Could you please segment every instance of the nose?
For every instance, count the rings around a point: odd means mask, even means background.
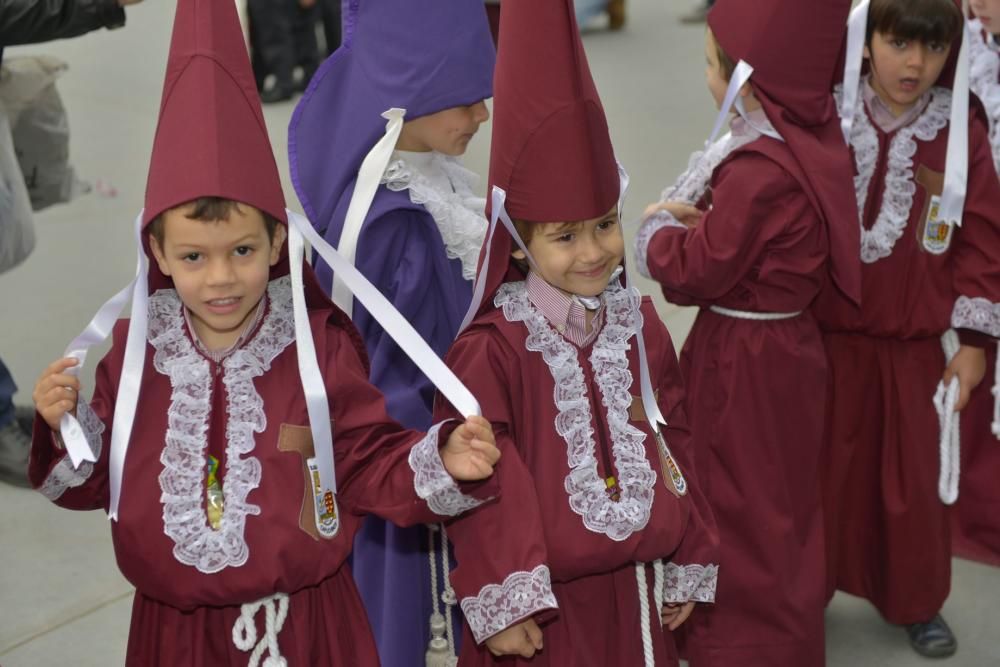
[[[920,69],[923,67],[926,57],[927,47],[921,44],[909,50],[907,60],[907,65],[912,68]]]
[[[594,236],[587,236],[581,245],[580,256],[582,262],[592,264],[599,262],[604,256],[604,250],[599,241]]]
[[[229,285],[235,281],[235,274],[232,264],[228,258],[216,258],[209,263],[208,270],[206,276],[206,284],[213,287]]]
[[[483,123],[490,119],[490,113],[484,101],[481,101],[472,106],[473,116],[477,123]]]

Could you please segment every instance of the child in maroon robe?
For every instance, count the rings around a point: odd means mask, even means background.
[[[484,414],[495,424],[504,462],[498,469],[501,497],[447,525],[459,562],[452,578],[468,626],[459,665],[520,664],[538,666],[677,665],[671,631],[683,623],[696,603],[713,600],[718,571],[710,512],[699,489],[689,454],[683,383],[670,338],[649,300],[622,282],[623,238],[619,222],[620,182],[606,121],[576,29],[571,1],[504,0],[496,74],[491,168],[493,229],[481,258],[472,322],[452,347],[446,361],[482,401]],[[497,529],[517,525],[518,540],[499,542]],[[454,416],[452,408],[440,405],[436,416]],[[496,227],[496,220],[511,215],[510,227]]]
[[[149,270],[149,297],[142,282],[135,292],[132,321],[118,321],[111,350],[98,366],[92,400],[77,400],[76,358],[55,361],[40,378],[34,393],[37,410],[29,472],[33,485],[57,505],[76,510],[106,509],[111,517],[115,556],[124,575],[136,588],[126,663],[143,667],[154,665],[211,667],[236,664],[297,665],[378,665],[378,658],[363,607],[345,562],[364,514],[373,513],[404,524],[438,521],[480,504],[496,483],[479,483],[476,498],[463,493],[456,481],[487,478],[499,454],[487,422],[472,418],[445,437],[438,423],[426,434],[403,430],[387,416],[382,396],[368,381],[364,347],[347,317],[326,299],[302,258],[302,240],[293,233],[293,255],[283,244],[289,231],[282,192],[233,3],[180,0],[146,195],[142,240],[155,262]],[[76,439],[68,413],[74,413],[95,460],[74,466],[67,451]],[[336,443],[316,438],[316,396]],[[325,487],[323,455],[328,454],[336,489]],[[131,411],[135,428],[120,426]]]
[[[987,348],[986,381],[973,392],[968,405],[961,415],[962,467],[961,492],[952,514],[952,534],[953,552],[957,555],[1000,567],[1000,442],[1000,379],[997,375],[997,347],[992,345]],[[995,167],[1000,175],[1000,0],[972,0],[970,8],[977,18],[969,22],[970,88],[983,104],[989,120],[990,140]]]
[[[688,384],[696,465],[718,525],[723,572],[715,604],[684,627],[685,649],[691,666],[810,667],[824,664],[824,551],[819,485],[827,366],[818,325],[808,310],[824,284],[830,283],[849,303],[858,299],[857,229],[838,224],[853,213],[849,158],[830,91],[850,3],[843,0],[816,2],[718,0],[709,13],[706,41],[707,83],[723,114],[728,114],[727,93],[740,96],[731,133],[692,159],[690,168],[648,213],[635,241],[639,270],[659,283],[670,302],[701,307],[682,354],[681,367]],[[743,82],[746,63],[754,68],[748,85]]]
[[[957,383],[954,411],[961,411],[986,372],[984,349],[1000,332],[996,313],[1000,307],[1000,183],[994,170],[986,124],[973,103],[971,115],[961,112],[968,90],[948,90],[958,66],[965,21],[957,3],[950,0],[872,0],[866,11],[859,6],[850,30],[861,36],[870,75],[850,74],[836,93],[839,99],[857,86],[856,105],[843,104],[844,119],[854,118],[848,135],[855,161],[855,183],[861,232],[862,304],[860,311],[830,290],[825,291],[814,308],[822,327],[831,371],[824,486],[829,596],[835,588],[869,599],[889,622],[906,625],[912,647],[924,656],[943,657],[955,653],[957,641],[939,613],[950,591],[951,555],[948,513],[951,447],[939,440],[940,422],[932,401],[937,386]],[[959,332],[952,360],[946,358],[940,337],[951,327]],[[963,198],[953,185],[962,167],[968,169]],[[968,125],[966,150],[951,150],[964,142],[952,123]],[[848,66],[859,72],[861,53],[847,55]],[[946,168],[949,154],[965,163]]]

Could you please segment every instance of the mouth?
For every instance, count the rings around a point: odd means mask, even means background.
[[[588,271],[578,271],[577,274],[586,279],[594,279],[598,278],[602,276],[606,273],[606,265],[603,264],[593,269]]]
[[[901,79],[899,83],[899,86],[902,91],[906,93],[915,93],[919,88],[920,82],[919,78],[910,77]]]
[[[218,315],[225,315],[237,311],[243,298],[241,297],[228,297],[224,298],[214,299],[205,302],[206,308],[212,313]]]

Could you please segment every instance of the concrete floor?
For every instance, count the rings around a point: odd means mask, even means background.
[[[127,28],[34,47],[7,49],[5,57],[44,52],[66,59],[72,67],[59,85],[72,121],[72,158],[83,179],[112,183],[118,196],[91,195],[38,215],[38,249],[23,266],[0,277],[0,300],[4,313],[0,336],[0,354],[22,386],[18,402],[28,402],[35,377],[85,324],[103,300],[126,283],[135,267],[130,223],[142,205],[148,157],[156,122],[174,3],[152,0],[130,9]],[[66,664],[101,667],[123,663],[132,590],[116,568],[105,517],[96,513],[79,514],[54,509],[41,495],[0,485],[0,662],[6,667],[44,667]],[[673,18],[689,8],[682,1],[629,0],[629,24],[623,33],[587,32],[585,42],[609,118],[618,157],[632,173],[631,211],[634,216],[686,165],[687,157],[706,137],[715,115],[703,83],[702,29],[679,27]],[[953,594],[944,610],[962,642],[958,656],[942,664],[965,667],[1000,666],[1000,570],[956,560]],[[828,663],[835,667],[900,667],[927,663],[909,650],[901,630],[884,624],[866,603],[838,595],[828,612]],[[287,177],[285,130],[293,106],[289,103],[265,109],[291,208],[298,207]],[[694,314],[657,302],[679,345]],[[479,173],[487,173],[488,127],[471,147],[467,163]],[[94,362],[84,375],[88,384]]]

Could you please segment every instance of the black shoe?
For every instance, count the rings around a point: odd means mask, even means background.
[[[31,445],[31,439],[16,418],[8,425],[0,429],[0,481],[20,487],[31,487],[28,478],[28,461]]]
[[[292,99],[295,91],[293,84],[284,85],[276,84],[261,93],[260,97],[262,104],[268,104],[284,102]]]
[[[912,624],[905,626],[911,645],[915,651],[928,658],[942,658],[949,657],[955,654],[957,650],[957,640],[942,616],[938,613],[930,622]]]

